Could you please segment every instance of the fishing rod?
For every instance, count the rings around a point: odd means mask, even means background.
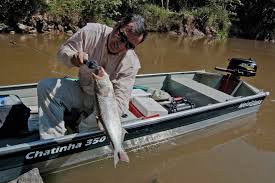
[[[45,52],[39,49],[25,45],[26,44],[20,44],[15,41],[14,40],[9,38],[9,35],[8,37],[2,36],[0,37],[3,38],[13,47],[16,46],[22,47],[33,50],[34,51],[37,53],[41,54],[48,57],[48,58],[56,60],[55,59],[57,58],[53,56],[48,53]],[[70,77],[75,78],[75,76],[58,71],[51,70],[52,73],[62,75],[66,77]]]
[[[12,39],[10,39],[6,37],[4,37],[9,43],[11,46],[18,46],[33,50],[34,51],[38,53],[42,54],[48,57],[49,58],[54,59],[54,57],[43,51],[33,47],[28,46],[24,44],[19,44],[15,41]]]
[[[5,37],[3,37],[7,39],[12,46],[20,46],[25,48],[30,49],[40,54],[42,54],[48,57],[48,58],[55,59],[55,58],[47,53],[44,52],[44,51],[28,46],[23,44],[19,44],[15,41],[11,39],[9,39]],[[91,60],[85,60],[84,59],[83,64],[87,65],[88,68],[98,70],[100,67],[95,61],[90,59]],[[67,74],[57,71],[51,71],[51,72],[56,74],[60,74],[72,77],[74,78],[76,76],[74,76]]]

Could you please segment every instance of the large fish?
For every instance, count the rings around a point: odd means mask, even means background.
[[[114,151],[114,163],[115,168],[119,160],[129,162],[129,159],[122,145],[126,131],[126,130],[122,128],[119,114],[117,104],[115,98],[113,86],[110,80],[108,75],[101,66],[98,70],[97,74],[93,74],[95,81],[96,106],[96,112],[98,119],[99,125],[103,127],[105,132],[108,136]]]

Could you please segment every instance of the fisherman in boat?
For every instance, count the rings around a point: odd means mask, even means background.
[[[58,51],[58,60],[69,67],[79,67],[79,80],[75,81],[65,78],[61,79],[57,78],[44,79],[39,82],[37,87],[39,111],[39,130],[41,139],[46,139],[64,136],[67,130],[65,125],[64,116],[64,111],[70,111],[74,109],[78,109],[78,111],[82,111],[91,116],[94,110],[94,90],[89,84],[92,79],[92,70],[85,64],[85,60],[93,60],[107,72],[113,85],[119,113],[121,116],[128,108],[128,104],[134,83],[136,75],[140,67],[140,63],[138,57],[134,51],[137,46],[144,41],[147,35],[144,19],[139,15],[130,15],[121,19],[113,28],[97,23],[89,23],[77,32],[62,45]]]

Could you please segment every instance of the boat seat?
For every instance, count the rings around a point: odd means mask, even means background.
[[[206,85],[200,83],[191,79],[182,77],[180,78],[177,77],[177,78],[172,77],[171,79],[176,82],[181,84],[206,96],[219,102],[224,102],[232,99],[235,97],[232,97],[232,96],[220,91]]]

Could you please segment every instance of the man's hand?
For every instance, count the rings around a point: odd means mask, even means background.
[[[71,59],[71,63],[75,66],[80,67],[83,63],[83,61],[88,59],[88,54],[84,52],[80,51],[79,50],[76,54],[75,53]]]

